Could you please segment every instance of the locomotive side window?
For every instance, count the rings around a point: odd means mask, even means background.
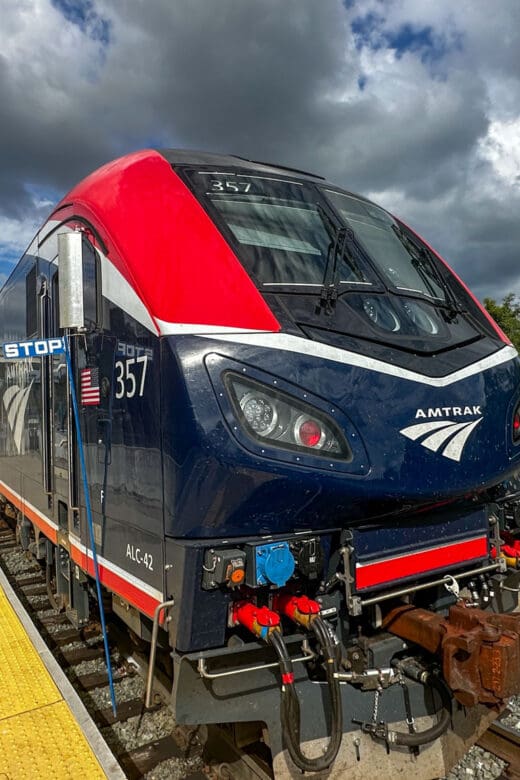
[[[25,280],[26,296],[26,335],[29,339],[37,334],[38,325],[37,308],[37,296],[36,292],[37,280],[37,268],[35,263],[28,273]]]
[[[52,331],[53,335],[61,335],[62,331],[59,325],[59,271],[56,270],[52,276],[51,285],[51,295],[53,303],[52,310]]]
[[[88,329],[95,329],[100,321],[100,296],[101,290],[99,264],[95,249],[84,232],[81,243],[82,247],[81,258],[83,314],[85,325]],[[58,234],[60,230],[52,233],[39,248],[40,261],[44,267],[48,264],[49,283],[52,299],[54,303],[52,309],[52,332],[57,335],[62,332],[60,325],[59,278]]]

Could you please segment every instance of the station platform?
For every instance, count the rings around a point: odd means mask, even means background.
[[[9,583],[4,573],[0,568],[0,780],[99,780],[124,780],[125,776],[74,689],[41,637]]]

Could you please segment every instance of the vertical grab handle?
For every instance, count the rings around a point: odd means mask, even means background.
[[[149,663],[147,676],[145,702],[145,708],[149,709],[152,705],[153,683],[155,664],[158,636],[160,617],[162,611],[175,605],[175,601],[172,599],[161,603],[156,608],[154,614],[152,636],[150,650]]]
[[[51,400],[52,378],[51,356],[41,356],[41,371],[40,382],[42,417],[42,441],[41,448],[42,456],[43,486],[46,496],[52,496],[51,455]],[[49,335],[49,302],[47,282],[43,280],[38,294],[39,300],[39,309],[40,331],[42,337],[46,339]]]

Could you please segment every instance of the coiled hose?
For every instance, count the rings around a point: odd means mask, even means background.
[[[438,721],[429,728],[421,732],[412,733],[388,731],[388,741],[393,744],[402,746],[413,747],[419,747],[434,741],[444,734],[450,724],[451,716],[451,694],[445,683],[439,678],[429,673],[424,679],[423,683],[430,686],[438,692],[440,696],[442,704],[442,713]]]
[[[332,717],[331,722],[331,734],[327,748],[323,755],[315,758],[309,758],[302,753],[300,742],[300,706],[294,683],[293,665],[280,632],[276,631],[270,634],[269,639],[278,656],[282,677],[281,700],[281,715],[282,733],[289,753],[293,762],[303,772],[317,772],[327,769],[334,762],[340,747],[343,729],[343,722],[340,685],[335,675],[337,669],[336,650],[333,639],[321,618],[316,617],[310,625],[320,645],[325,662],[326,677],[330,692]]]

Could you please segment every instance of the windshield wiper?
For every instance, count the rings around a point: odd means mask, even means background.
[[[407,251],[411,258],[414,267],[420,276],[430,294],[435,300],[437,304],[447,310],[446,315],[450,323],[458,314],[462,314],[466,311],[462,306],[436,266],[436,264],[427,250],[419,246],[397,225],[393,223],[392,230]],[[440,298],[435,289],[435,282],[444,295],[444,298]]]
[[[337,224],[324,208],[318,203],[316,208],[330,236],[331,240],[329,244],[319,304],[317,308],[318,313],[323,308],[326,314],[332,314],[337,301],[340,282],[341,262],[346,259],[354,272],[360,280],[364,277],[349,246],[354,241],[354,234],[350,227]]]

